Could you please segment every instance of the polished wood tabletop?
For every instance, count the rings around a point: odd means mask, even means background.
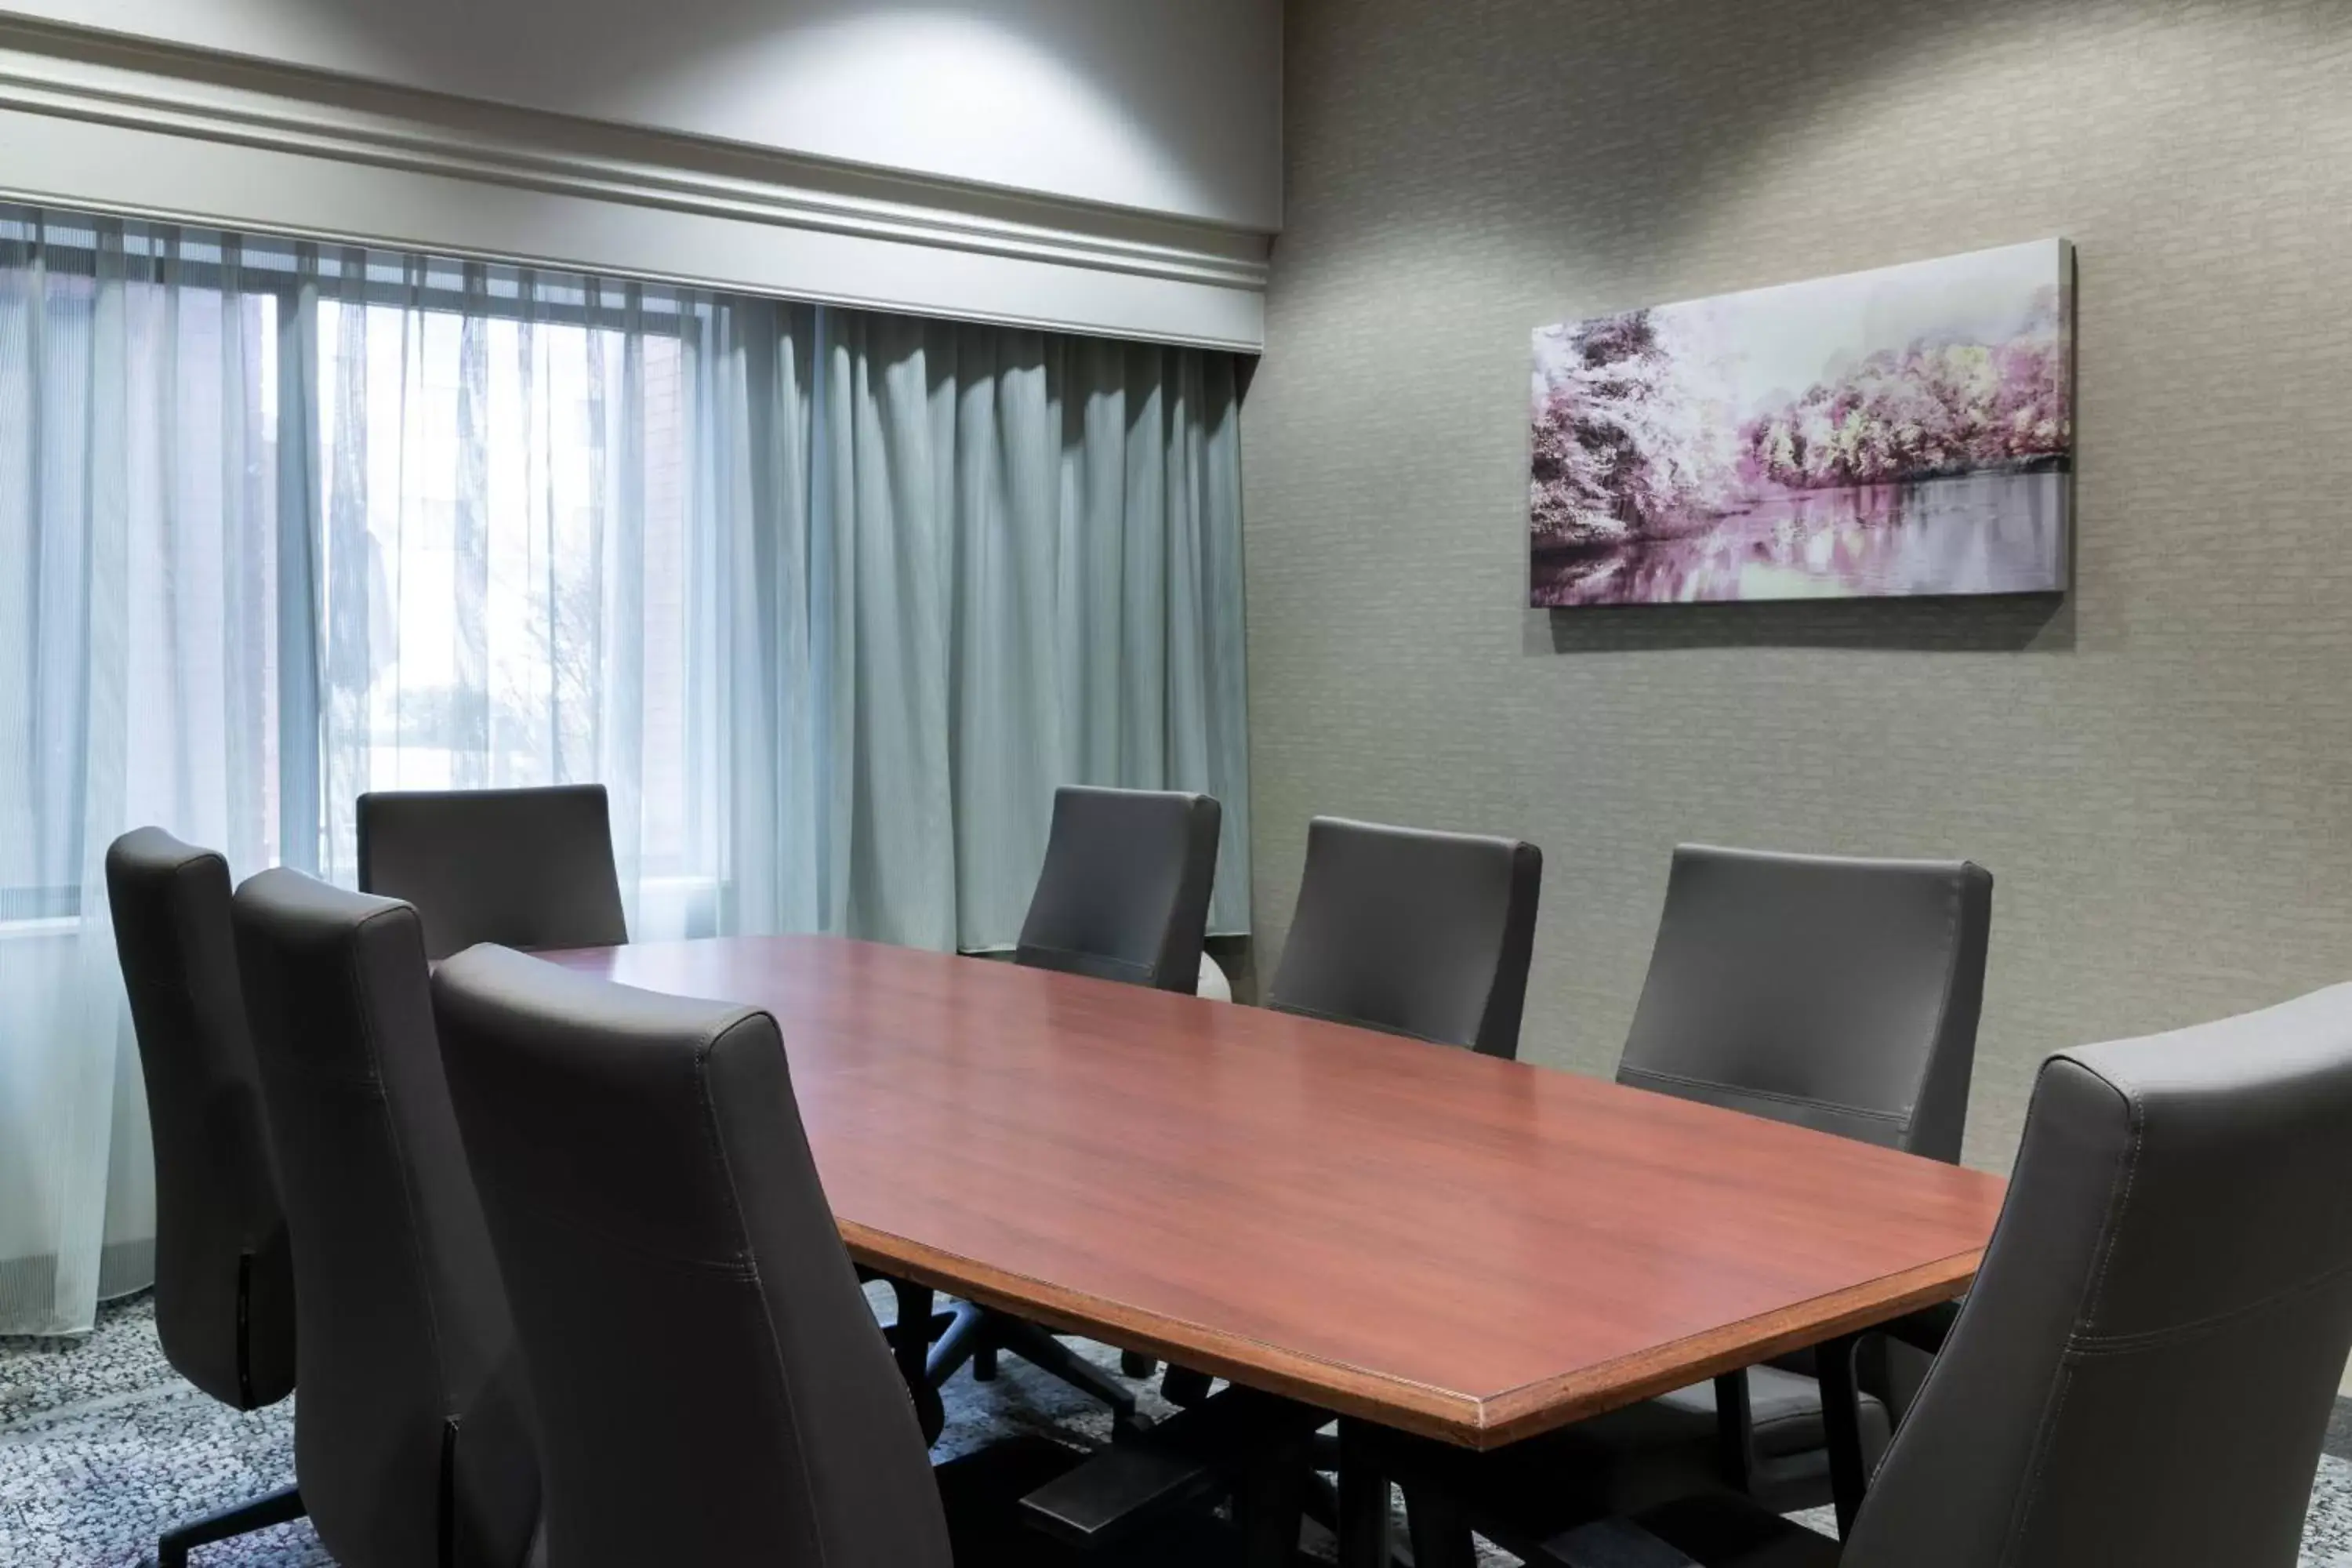
[[[779,1019],[803,1121],[845,1239],[859,1261],[971,1300],[1339,1412],[1472,1447],[1488,1448],[1956,1296],[1971,1281],[2004,1193],[1996,1177],[1606,1081],[1283,1014],[982,960],[825,938],[746,938],[645,944],[542,956],[635,986],[761,1006]]]

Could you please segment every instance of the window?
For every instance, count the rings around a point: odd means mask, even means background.
[[[998,945],[1018,931],[1056,784],[1072,779],[1209,789],[1240,819],[1244,769],[1234,364],[1224,355],[719,296],[534,268],[0,207],[0,921],[74,921],[98,850],[126,826],[151,821],[224,850],[239,872],[278,862],[348,883],[354,878],[356,798],[373,790],[601,782],[612,793],[616,858],[639,934],[824,929],[940,947]],[[1220,883],[1220,930],[1243,924],[1246,887],[1237,831]]]
[[[607,750],[621,743],[644,759],[637,856],[646,875],[696,876],[684,779],[689,530],[684,402],[688,338],[699,318],[666,296],[648,308],[642,291],[453,264],[381,260],[365,265],[366,286],[317,304],[320,505],[323,531],[327,833],[346,834],[348,804],[363,790],[531,785],[602,778]]]
[[[192,788],[240,867],[284,860],[349,877],[354,797],[363,790],[531,784],[606,778],[615,748],[635,759],[622,832],[641,876],[706,889],[718,868],[688,780],[691,593],[689,374],[710,308],[689,295],[514,268],[0,211],[0,922],[68,919],[79,911],[93,810],[90,714],[118,683],[141,753],[109,818],[185,820]],[[121,453],[119,472],[83,460],[98,449]],[[142,811],[142,797],[169,797],[179,809]]]

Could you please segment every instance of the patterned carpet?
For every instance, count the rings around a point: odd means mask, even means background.
[[[14,1568],[126,1568],[150,1551],[161,1529],[283,1485],[291,1479],[291,1401],[249,1415],[232,1413],[185,1384],[163,1362],[154,1336],[151,1299],[143,1296],[104,1309],[96,1333],[81,1342],[0,1340],[0,1563]],[[946,1392],[949,1425],[936,1455],[950,1458],[1007,1436],[1034,1432],[1093,1446],[1108,1440],[1108,1413],[1056,1382],[1008,1357],[997,1382],[981,1386],[960,1375]],[[2352,1568],[2352,1462],[2333,1453],[2321,1460],[2302,1561],[2314,1568]],[[297,1522],[198,1552],[200,1568],[332,1568],[309,1523]],[[1166,1415],[1153,1393],[1144,1392],[1147,1414]],[[1498,1568],[1516,1560],[1490,1551],[1483,1561]],[[2345,1451],[2349,1428],[2331,1437],[2331,1448]]]

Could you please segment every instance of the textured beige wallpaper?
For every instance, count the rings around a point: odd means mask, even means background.
[[[2053,1047],[2178,1026],[2352,975],[2352,5],[1807,0],[1307,0],[1292,7],[1287,43],[1288,226],[1276,251],[1267,351],[1244,411],[1258,963],[1269,973],[1293,900],[1307,818],[1318,811],[1525,836],[1546,851],[1546,885],[1523,1054],[1542,1062],[1606,1071],[1627,1030],[1675,842],[1978,858],[1997,875],[1994,937],[1968,1155],[1998,1169],[2011,1158],[2034,1064]],[[1999,601],[1532,613],[1523,609],[1528,330],[1546,321],[2059,235],[2079,247],[2077,590],[2061,605]]]

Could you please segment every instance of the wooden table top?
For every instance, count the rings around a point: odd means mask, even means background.
[[[858,1260],[964,1298],[1335,1410],[1472,1447],[1492,1447],[1957,1295],[1972,1279],[2005,1190],[1999,1178],[1641,1089],[1270,1011],[969,958],[824,938],[736,938],[543,955],[642,988],[764,1006],[780,1020],[803,1121],[844,1237]]]

